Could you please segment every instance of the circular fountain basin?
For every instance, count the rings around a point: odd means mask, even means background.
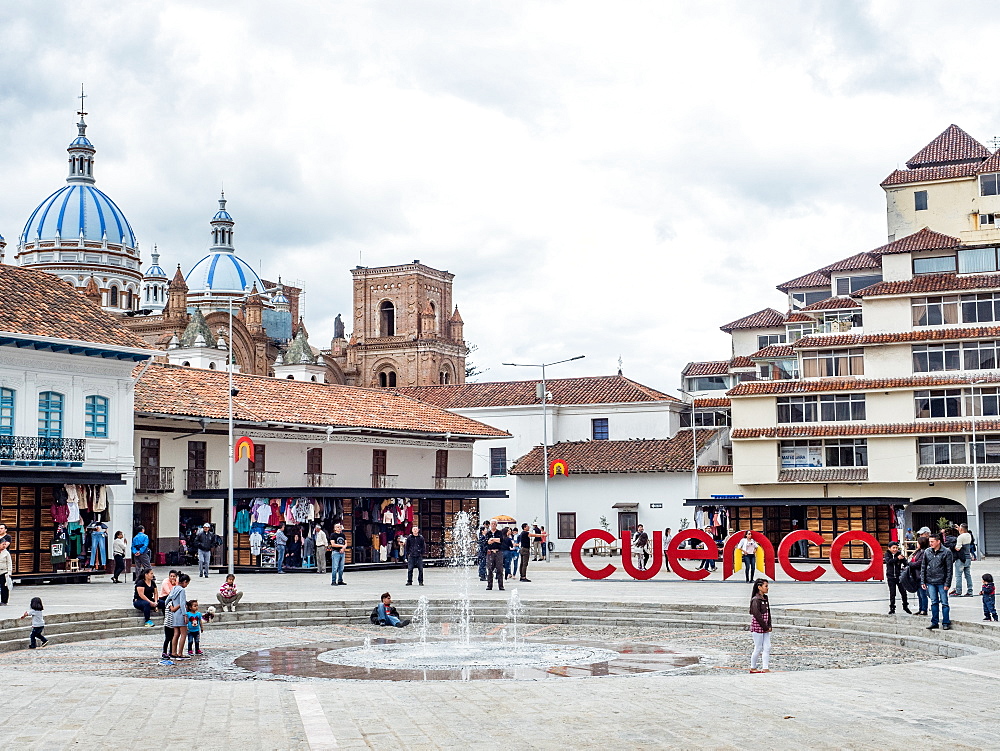
[[[538,641],[507,643],[491,640],[464,645],[455,641],[404,641],[385,638],[372,640],[371,644],[334,642],[297,645],[248,653],[235,660],[238,666],[257,672],[315,678],[358,680],[422,681],[455,680],[527,680],[660,673],[687,668],[702,661],[702,656],[672,650],[661,645],[632,643],[618,645],[580,641]]]

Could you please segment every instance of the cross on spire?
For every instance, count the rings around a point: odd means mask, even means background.
[[[84,100],[87,96],[84,92],[84,85],[85,84],[81,83],[81,93],[79,97],[81,103],[80,105],[80,109],[77,114],[83,117],[88,113],[84,111]]]

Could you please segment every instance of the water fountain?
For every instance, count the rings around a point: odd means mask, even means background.
[[[428,608],[428,601],[426,597],[422,595],[418,598],[418,603],[412,621],[418,634],[421,645],[426,645],[429,619]]]
[[[515,588],[512,593],[509,600],[506,616],[511,621],[512,629],[513,642],[515,650],[518,650],[517,631],[517,625],[518,617],[523,613],[524,607],[520,599],[517,588]]]

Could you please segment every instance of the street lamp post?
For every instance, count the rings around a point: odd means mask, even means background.
[[[691,399],[691,418],[692,440],[692,499],[698,499],[699,490],[698,467],[697,463],[698,459],[697,436],[697,430],[695,416],[695,395],[681,388],[677,390]]]
[[[536,367],[541,368],[541,388],[543,427],[543,468],[544,518],[545,526],[548,530],[548,534],[552,535],[552,528],[549,518],[549,491],[548,482],[549,476],[547,442],[547,395],[545,368],[576,360],[583,359],[585,355],[578,356],[554,362],[537,364],[503,363],[503,365],[517,367]],[[548,559],[548,551],[545,549],[545,558]]]
[[[971,387],[971,398],[972,448],[973,484],[973,512],[975,520],[978,522],[978,501],[979,497],[977,449],[976,445],[977,441],[976,416],[977,407],[976,402],[976,387],[986,382],[985,380],[978,380],[970,383]],[[981,393],[980,388],[980,402],[979,407],[980,417],[982,412]],[[978,523],[975,526],[978,533]]]

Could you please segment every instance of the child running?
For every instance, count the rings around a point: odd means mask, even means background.
[[[32,621],[32,629],[30,634],[29,649],[36,649],[36,640],[41,640],[41,647],[45,647],[49,641],[43,634],[45,624],[43,612],[43,606],[41,598],[35,597],[30,600],[29,608],[20,618],[27,618],[30,614]]]
[[[983,621],[998,621],[998,616],[995,604],[995,586],[992,574],[986,573],[982,575],[982,586],[981,593],[983,605],[984,616]]]
[[[200,635],[202,628],[202,623],[203,617],[199,610],[198,600],[189,600],[187,608],[187,643],[188,649],[187,654],[190,656],[203,654],[200,648]]]

